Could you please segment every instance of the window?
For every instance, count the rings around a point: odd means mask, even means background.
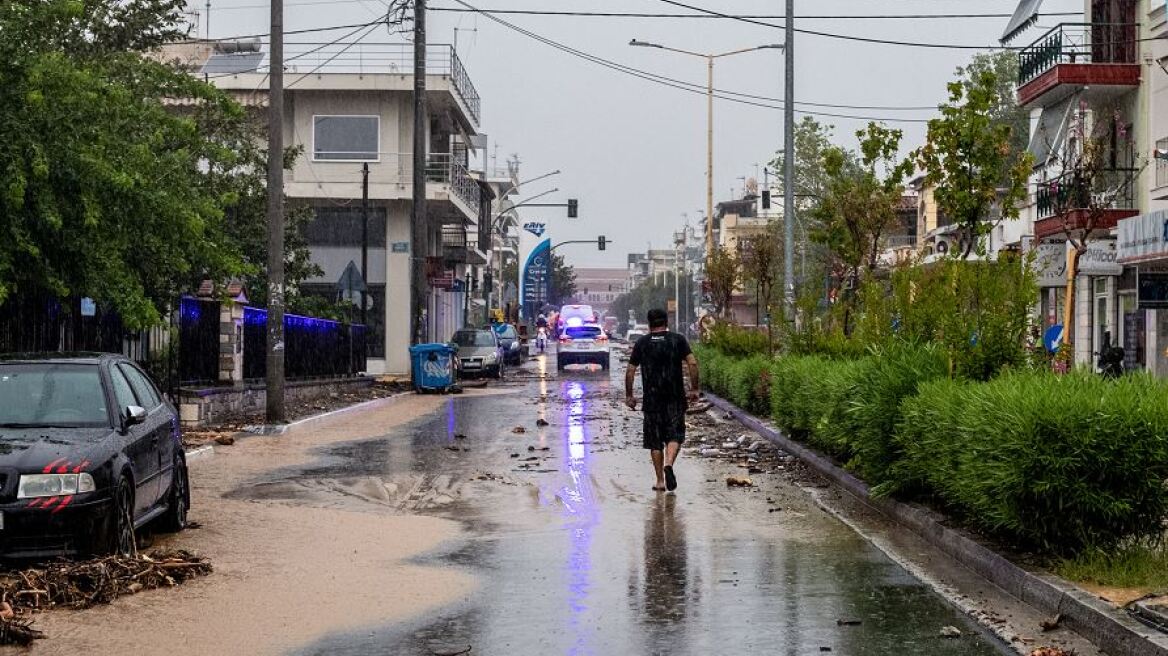
[[[379,161],[379,116],[313,116],[313,158],[317,161]]]
[[[20,427],[56,426],[67,427],[93,427],[109,425],[106,401],[97,365],[35,364],[0,365],[0,425]]]
[[[161,403],[161,397],[152,384],[144,374],[136,368],[132,366],[123,364],[118,366],[128,379],[136,395],[139,399],[142,406],[150,410],[158,407]]]
[[[126,378],[116,366],[110,369],[111,378],[113,385],[118,413],[124,413],[127,406],[140,405],[134,394],[130,385]]]
[[[497,346],[496,339],[491,331],[457,331],[454,336],[453,340],[459,347],[478,347]]]

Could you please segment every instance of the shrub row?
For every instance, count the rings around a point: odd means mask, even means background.
[[[949,360],[936,348],[900,345],[853,360],[809,356],[737,358],[703,346],[698,351],[707,388],[755,414],[768,414],[789,434],[842,461],[875,488],[873,492],[931,498],[977,529],[1025,548],[1065,555],[1089,548],[1108,548],[1127,538],[1159,535],[1168,505],[1168,386],[1143,375],[1111,381],[1084,372],[1063,377],[1042,371],[1015,371],[984,383],[949,380]]]

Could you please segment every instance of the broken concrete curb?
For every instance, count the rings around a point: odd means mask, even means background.
[[[185,459],[188,464],[194,461],[202,460],[208,458],[213,455],[214,449],[212,445],[208,444],[200,446],[185,449]]]
[[[315,415],[308,416],[286,424],[274,425],[254,425],[244,427],[243,432],[252,435],[282,435],[291,429],[310,425],[343,414],[359,410],[375,409],[393,402],[403,397],[413,395],[415,392],[404,392],[381,398],[375,399]]]
[[[1122,612],[1055,576],[1028,572],[1001,555],[958,532],[943,525],[941,515],[923,507],[883,498],[871,498],[868,485],[815,451],[786,437],[774,426],[742,410],[728,401],[707,393],[706,398],[716,407],[728,413],[745,426],[765,437],[868,506],[907,528],[976,573],[1027,604],[1050,616],[1062,615],[1066,626],[1113,656],[1168,656],[1168,636],[1148,628]]]

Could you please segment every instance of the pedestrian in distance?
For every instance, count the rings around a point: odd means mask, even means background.
[[[698,363],[685,336],[669,331],[667,311],[653,308],[648,314],[649,333],[641,337],[633,347],[625,377],[626,406],[636,411],[639,403],[633,391],[637,373],[641,371],[643,398],[643,445],[650,453],[656,475],[653,491],[674,491],[677,487],[674,465],[685,438],[685,417],[689,402],[698,400],[699,374]],[[686,373],[691,384],[687,393],[685,383]]]

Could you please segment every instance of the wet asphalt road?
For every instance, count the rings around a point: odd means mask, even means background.
[[[680,484],[677,494],[655,494],[647,455],[640,447],[639,418],[620,405],[620,366],[611,372],[571,370],[557,374],[551,358],[530,363],[495,395],[450,397],[441,411],[379,438],[329,447],[312,466],[277,473],[236,491],[236,497],[336,505],[386,504],[359,492],[379,485],[391,491],[392,509],[454,518],[466,526],[466,538],[425,559],[428,564],[465,569],[479,578],[482,586],[464,602],[415,621],[326,636],[301,654],[391,654],[407,656],[457,653],[535,655],[669,654],[674,655],[744,654],[967,655],[1010,653],[911,576],[818,506],[794,474],[757,474],[758,489],[727,489],[725,475],[742,472],[732,465],[684,454],[677,467]],[[939,638],[939,630],[949,624],[963,631],[960,639]]]

